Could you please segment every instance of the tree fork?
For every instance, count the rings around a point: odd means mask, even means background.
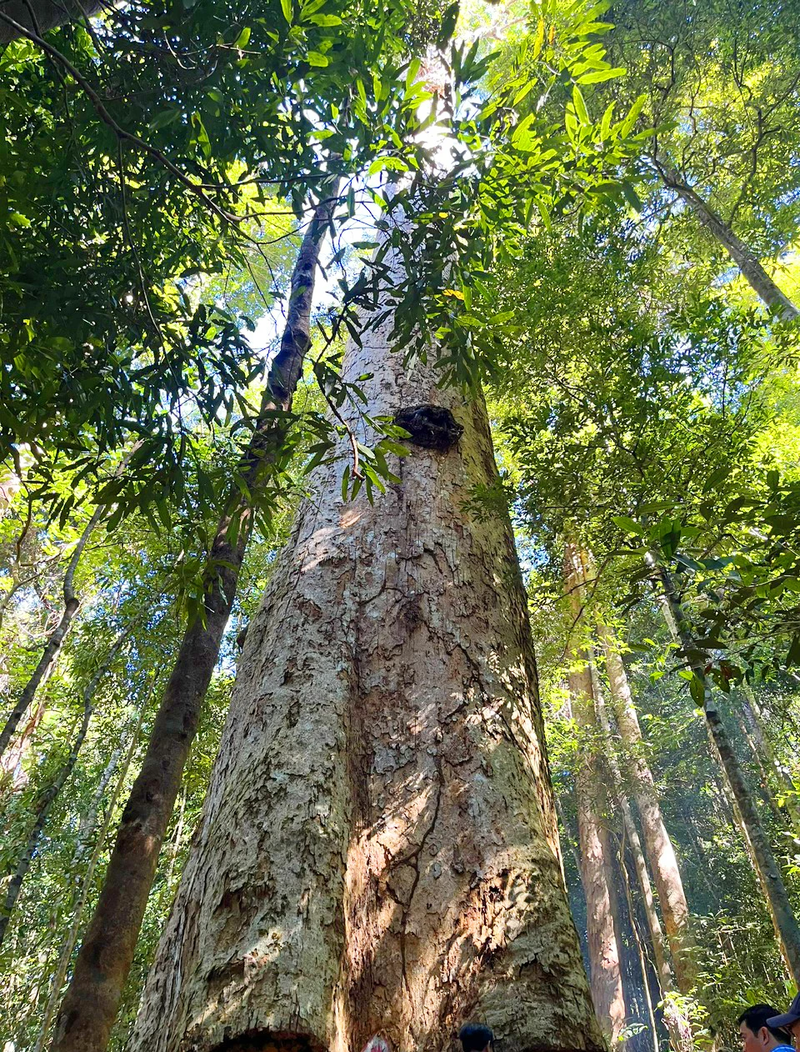
[[[234,489],[218,525],[203,574],[204,612],[189,622],[156,717],[144,761],[125,808],[97,906],[77,958],[74,973],[56,1022],[53,1052],[103,1052],[107,1045],[134,953],[162,843],[175,804],[183,772],[236,593],[238,579],[251,529],[255,498],[266,485],[267,470],[279,457],[286,424],[280,414],[288,414],[310,342],[310,313],[319,249],[332,216],[333,195],[318,206],[304,237],[292,277],[288,313],[280,347],[271,368],[257,426],[240,464],[249,497]]]

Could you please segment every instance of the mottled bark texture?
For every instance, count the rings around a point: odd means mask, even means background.
[[[623,662],[612,633],[608,628],[600,627],[599,634],[603,645],[616,723],[629,760],[633,794],[640,815],[647,859],[655,881],[679,991],[687,994],[694,986],[696,975],[692,953],[693,943],[690,914],[676,854],[664,822],[654,778],[647,762],[643,738]]]
[[[183,771],[232,608],[257,501],[267,485],[269,470],[282,456],[292,398],[310,342],[309,319],[319,247],[330,220],[331,200],[319,204],[302,242],[292,279],[287,320],[279,352],[273,362],[257,425],[239,467],[245,485],[234,488],[218,526],[203,573],[204,617],[189,619],[153,728],[144,760],[123,813],[97,906],[78,955],[72,980],[59,1013],[53,1045],[54,1052],[102,1052],[106,1048],[133,957],[161,847],[180,786]]]
[[[236,686],[201,824],[144,995],[130,1052],[232,1052],[300,1049],[357,1052],[377,1033],[397,1052],[450,1049],[460,1024],[477,1019],[493,1026],[507,1051],[601,1048],[563,883],[522,584],[507,517],[469,509],[475,486],[496,478],[484,404],[437,388],[432,368],[418,365],[409,376],[383,330],[364,334],[364,348],[349,347],[344,365],[348,380],[374,373],[364,385],[372,415],[431,405],[450,410],[464,434],[444,450],[417,444],[393,468],[402,479],[370,506],[363,493],[349,505],[339,498],[343,462],[317,468],[313,497],[306,502],[246,638]]]
[[[655,968],[661,995],[662,1016],[670,1036],[670,1044],[674,1052],[691,1052],[694,1046],[692,1030],[684,1008],[675,994],[679,991],[674,978],[667,942],[657,910],[644,850],[629,800],[625,790],[625,780],[619,762],[613,727],[595,668],[592,682],[597,718],[601,732],[608,768],[612,781],[615,802],[621,815],[624,834],[623,846],[619,853],[632,927],[640,956],[644,985],[651,1014],[653,1038],[657,1050],[658,1040],[646,978],[647,973],[644,950],[638,934],[625,857],[625,846],[633,860],[642,904],[647,921]],[[611,635],[607,628],[600,628],[601,640],[607,645]]]
[[[569,675],[570,704],[580,735],[576,784],[577,811],[580,853],[580,873],[587,909],[587,930],[592,998],[598,1017],[606,1035],[613,1043],[625,1024],[626,1008],[622,981],[620,948],[615,917],[617,913],[613,877],[610,870],[612,847],[603,812],[605,796],[604,775],[597,761],[598,731],[590,654],[583,645],[574,651],[577,665]],[[564,576],[566,596],[576,625],[581,621],[585,572],[582,552],[569,542],[565,547]]]
[[[626,1011],[621,968],[621,955],[615,918],[618,913],[610,867],[613,849],[603,814],[604,793],[593,747],[584,745],[580,748],[576,778],[576,793],[580,856],[580,873],[587,909],[587,932],[592,1000],[603,1030],[612,1042],[616,1040],[625,1023]],[[596,730],[590,714],[592,699],[586,672],[573,672],[569,676],[573,715],[584,739]]]

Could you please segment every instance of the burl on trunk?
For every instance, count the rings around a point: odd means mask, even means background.
[[[430,366],[404,370],[402,356],[390,353],[385,330],[365,334],[363,348],[350,347],[345,361],[348,379],[372,372],[365,385],[371,414],[398,414],[413,435],[395,469],[402,479],[370,505],[363,493],[350,504],[339,497],[343,461],[322,467],[247,635],[234,695],[201,824],[150,976],[131,1048],[143,1052],[359,1051],[372,1035],[382,1034],[395,1052],[448,1050],[461,1023],[480,1020],[494,1027],[505,1052],[602,1048],[564,890],[525,599],[508,519],[495,508],[475,506],[475,487],[493,482],[496,472],[485,408],[454,390],[438,390]]]

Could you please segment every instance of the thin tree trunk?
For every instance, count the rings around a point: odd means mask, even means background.
[[[768,730],[764,727],[759,709],[751,689],[747,684],[742,684],[739,689],[739,697],[742,715],[752,741],[752,747],[756,756],[764,758],[773,772],[779,787],[779,795],[783,796],[786,808],[796,832],[800,834],[800,805],[796,787],[790,772],[779,760],[774,750]]]
[[[79,602],[74,591],[74,576],[84,550],[95,528],[104,512],[104,508],[100,505],[95,511],[86,526],[76,546],[67,568],[63,585],[64,608],[58,624],[51,634],[36,669],[23,689],[16,705],[9,716],[0,734],[0,757],[4,753],[18,725],[35,698],[37,690],[46,680],[54,666],[63,643],[79,606]]]
[[[665,185],[676,192],[684,202],[695,214],[701,223],[725,249],[745,279],[764,303],[775,310],[785,320],[795,320],[800,312],[788,297],[779,288],[747,245],[738,238],[727,223],[685,181],[679,174],[656,159],[655,163]]]
[[[10,918],[20,893],[49,814],[61,791],[71,774],[86,736],[93,711],[93,700],[98,685],[110,666],[128,634],[127,630],[117,639],[100,667],[87,685],[83,693],[83,713],[80,727],[67,757],[54,778],[39,800],[35,821],[26,844],[17,859],[0,914],[0,947],[3,942]]]
[[[640,934],[635,914],[635,906],[631,888],[631,882],[625,858],[626,850],[626,839],[623,838],[619,846],[618,859],[625,892],[631,929],[636,946],[650,1028],[650,1036],[654,1052],[659,1052],[658,1031],[648,979],[647,958],[642,938]],[[686,1049],[692,1049],[691,1041]],[[627,824],[623,827],[627,830]]]
[[[144,701],[138,715],[123,763],[107,806],[107,810],[96,839],[94,848],[83,876],[80,898],[75,907],[71,924],[61,950],[57,964],[51,980],[48,998],[36,1043],[33,1052],[42,1052],[48,1041],[72,955],[80,930],[82,916],[92,885],[93,876],[103,850],[107,834],[139,740],[139,734],[146,707]],[[87,829],[94,826],[102,799],[102,793],[94,798],[93,822],[87,823]],[[101,780],[107,785],[114,771],[110,761]],[[83,857],[81,849],[83,841],[79,840],[73,861],[79,863]],[[84,840],[91,834],[87,831]]]
[[[692,951],[694,943],[691,932],[691,920],[675,850],[664,823],[654,779],[645,757],[645,747],[622,658],[609,629],[603,625],[597,630],[603,646],[617,725],[631,764],[633,793],[641,819],[646,854],[654,877],[672,955],[679,991],[687,994],[694,985],[696,977]]]
[[[87,842],[94,832],[97,822],[97,818],[106,790],[118,767],[124,746],[121,740],[109,758],[94,792],[91,805],[87,812],[81,816],[76,844],[70,868],[73,873],[82,865],[82,861],[86,852]]]
[[[623,1028],[627,1014],[622,981],[620,945],[615,921],[614,886],[609,877],[611,847],[600,804],[603,788],[603,781],[597,760],[597,726],[591,668],[591,655],[582,647],[574,654],[583,666],[569,673],[571,708],[580,732],[576,788],[580,853],[580,872],[586,900],[591,989],[595,1008],[605,1033],[613,1045]],[[581,554],[575,546],[568,543],[565,547],[564,575],[566,593],[577,624],[583,599],[584,575]]]
[[[245,485],[234,490],[219,524],[203,574],[204,611],[189,622],[159,709],[141,771],[134,784],[123,815],[100,897],[76,962],[74,974],[58,1017],[53,1052],[102,1052],[106,1048],[135,949],[163,838],[171,818],[183,771],[235,597],[239,575],[251,530],[256,501],[267,485],[268,470],[282,455],[291,404],[310,342],[310,311],[320,246],[331,217],[331,199],[320,204],[303,239],[291,281],[287,320],[279,351],[272,364],[261,413],[241,467]]]
[[[670,960],[668,947],[657,911],[643,847],[627,796],[615,746],[613,731],[602,692],[595,680],[593,684],[597,717],[605,743],[605,753],[614,788],[614,794],[622,816],[625,839],[630,847],[649,930],[656,967],[656,972],[662,996],[664,1020],[670,1035],[670,1042],[675,1052],[689,1052],[694,1046],[691,1026],[675,997],[678,990]],[[629,893],[629,907],[632,925],[642,959],[642,973],[652,1017],[646,969],[643,958],[643,952],[636,927],[632,901]],[[623,874],[627,874],[623,850],[619,856]],[[608,629],[601,629],[604,646],[608,646]]]
[[[800,985],[800,930],[777,861],[755,805],[743,771],[737,758],[705,677],[707,655],[694,643],[669,572],[651,556],[648,561],[661,585],[662,605],[668,625],[695,676],[703,688],[702,706],[709,732],[712,748],[733,797],[754,868],[759,878],[786,964],[796,983]]]
[[[784,819],[777,801],[773,796],[770,774],[764,761],[764,756],[759,750],[758,746],[744,717],[741,707],[735,704],[732,706],[734,719],[749,754],[748,759],[752,760],[758,770],[759,777],[756,786],[756,791],[762,802],[771,812],[775,819],[780,820]]]
[[[565,816],[558,794],[554,792],[554,797],[557,816],[560,822],[561,832],[560,841],[566,841],[576,869],[576,871],[580,876],[580,856],[576,846]]]
[[[175,867],[183,832],[186,802],[186,790],[182,793],[178,822],[171,851],[168,871],[166,876],[165,887],[167,894],[171,886]]]
[[[6,791],[15,792],[23,788],[29,782],[29,772],[22,767],[22,763],[32,744],[35,733],[41,722],[46,709],[47,697],[45,692],[35,710],[31,713],[10,747],[0,758],[0,798]]]
[[[406,413],[410,452],[392,468],[401,478],[371,504],[363,492],[349,504],[341,500],[342,462],[316,469],[313,500],[307,500],[248,631],[233,697],[201,821],[143,998],[130,1052],[359,1050],[378,1034],[393,1049],[445,1052],[462,1022],[478,1019],[492,1026],[507,1051],[601,1048],[561,872],[525,598],[507,515],[473,516],[468,495],[497,478],[483,400],[465,402],[459,390],[438,388],[433,363],[407,365],[390,347],[391,318],[346,351],[345,379],[362,378],[370,416]]]

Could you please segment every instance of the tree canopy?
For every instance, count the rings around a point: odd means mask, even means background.
[[[53,26],[46,0],[0,6],[0,97],[7,129],[0,151],[0,695],[2,699],[0,961],[10,994],[0,1010],[0,1037],[15,1052],[46,1048],[115,851],[115,837],[157,740],[187,639],[203,637],[209,677],[195,700],[196,740],[175,771],[176,803],[164,808],[164,842],[108,1047],[125,1049],[145,979],[203,804],[245,633],[314,470],[346,454],[340,498],[379,503],[401,478],[412,435],[393,416],[369,416],[362,377],[342,374],[343,347],[384,326],[405,370],[430,361],[444,387],[487,402],[499,472],[464,505],[472,521],[510,512],[529,601],[570,901],[592,973],[593,878],[611,890],[625,1021],[607,1029],[632,1047],[734,1045],[736,1016],[750,1002],[784,1003],[799,979],[792,926],[800,904],[800,692],[800,393],[798,386],[799,9],[793,2],[722,0],[536,0],[508,5],[272,0],[171,0],[63,10]],[[678,929],[651,834],[659,822],[673,850],[690,919]],[[600,877],[587,875],[586,816],[607,839]],[[772,879],[786,892],[780,904],[765,889]]]

